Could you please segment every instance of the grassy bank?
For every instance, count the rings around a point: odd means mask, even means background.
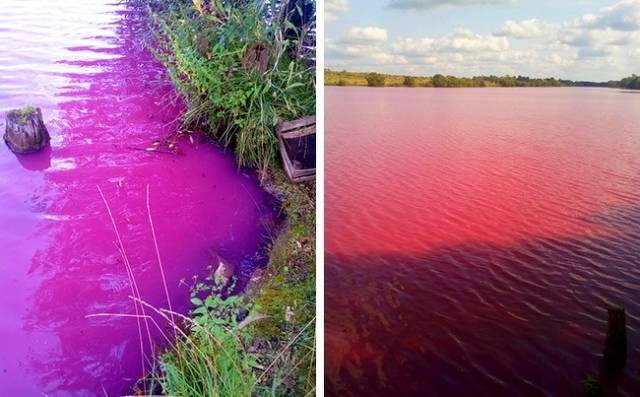
[[[334,86],[363,86],[386,87],[447,87],[451,88],[462,87],[604,87],[634,89],[640,89],[640,77],[634,75],[619,81],[599,82],[576,81],[552,78],[532,78],[525,76],[483,76],[465,77],[447,76],[439,74],[431,76],[409,76],[375,73],[336,71],[327,69],[325,73],[325,85]]]
[[[313,57],[303,45],[310,33],[304,29],[296,29],[291,22],[301,10],[299,6],[287,13],[257,0],[226,2],[211,0],[207,2],[196,0],[192,2],[176,1],[155,15],[156,39],[155,54],[165,64],[176,87],[188,106],[182,122],[187,126],[193,125],[206,131],[219,142],[235,149],[239,165],[255,167],[265,172],[276,161],[277,143],[274,128],[277,121],[315,114],[315,65],[307,60]]]
[[[194,286],[191,297],[194,308],[190,316],[183,319],[176,342],[159,357],[158,370],[151,376],[151,382],[166,395],[181,396],[315,396],[315,184],[290,185],[282,172],[273,169],[263,183],[266,189],[279,198],[287,221],[270,245],[270,262],[254,276],[245,295],[222,298],[225,283],[219,276],[213,275]],[[153,390],[154,386],[147,386],[146,391]]]
[[[166,395],[196,396],[306,396],[315,394],[315,183],[290,185],[279,166],[277,140],[274,130],[277,122],[315,114],[315,66],[310,60],[315,56],[307,44],[311,26],[299,23],[302,15],[310,10],[303,1],[285,10],[254,0],[236,1],[146,1],[155,38],[152,46],[158,59],[162,61],[187,107],[182,127],[203,130],[214,140],[234,150],[239,165],[258,169],[264,187],[280,200],[285,223],[270,240],[268,265],[254,276],[244,296],[224,296],[229,282],[214,274],[193,287],[192,294],[193,311],[177,325],[178,339],[159,357],[158,368],[150,378]]]

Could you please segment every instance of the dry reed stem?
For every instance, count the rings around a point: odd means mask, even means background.
[[[300,364],[309,356],[314,357],[315,353],[315,336],[314,339],[314,348],[310,350],[299,359],[296,361],[294,360],[289,370],[281,376],[281,380],[275,385],[280,386],[292,373],[298,369]],[[309,364],[308,372],[306,373],[311,373],[311,367],[313,364],[313,358]],[[310,377],[307,377],[307,386],[311,382]]]
[[[317,341],[316,335],[314,331],[313,345],[312,352],[311,350],[312,355],[307,372],[308,375],[313,373],[314,365],[316,359],[316,355]],[[308,384],[309,385],[311,381],[311,376],[307,376],[307,380]],[[313,385],[312,389],[315,390],[315,385]]]
[[[133,296],[140,296],[135,277],[132,270],[118,229],[110,207],[99,185],[96,186],[106,208],[119,244],[119,250],[126,267]],[[143,375],[146,371],[144,345],[140,323],[140,319],[138,317],[138,327],[140,340],[142,369]],[[149,338],[150,351],[153,351],[153,344],[144,306],[141,306],[142,313],[145,318],[145,324],[148,338]],[[138,306],[134,300],[134,306],[136,311],[136,315],[139,315]]]
[[[169,294],[160,253],[155,230],[151,213],[150,206],[150,188],[148,183],[146,186],[146,196],[147,212],[150,226],[154,243],[155,250],[158,262],[160,272],[167,301],[169,309],[171,313],[173,312],[172,306]],[[175,323],[174,319],[173,314],[171,314],[171,322]]]
[[[152,316],[146,315],[133,314],[121,313],[115,313],[103,312],[101,313],[97,313],[86,315],[85,318],[102,317],[118,317],[129,318],[133,317],[139,319],[145,319],[149,320],[153,323],[164,338],[169,344],[173,341],[165,334],[160,326],[157,322]]]
[[[162,309],[159,309],[140,299],[137,299],[141,305],[146,306],[154,311],[170,322],[174,329],[178,331],[187,343],[192,345],[192,346],[197,352],[200,356],[205,358],[207,364],[218,377],[220,377],[220,375],[216,369],[214,364],[210,359],[203,351],[199,349],[198,345],[175,323],[171,322],[170,318],[166,315]],[[214,337],[214,339],[219,346],[222,346],[220,342]],[[175,345],[171,345],[177,353],[179,352]],[[178,359],[182,361],[182,359],[178,353]],[[206,332],[207,336],[212,336],[207,332]],[[190,319],[189,319],[192,323],[194,322]],[[181,315],[182,317],[186,317]],[[203,327],[205,330],[207,329]]]
[[[123,247],[118,246],[118,244],[114,244],[118,250],[121,256],[125,262],[125,266],[129,280],[132,291],[132,296],[141,295],[138,289],[137,284],[132,268],[125,251]],[[149,327],[145,321],[146,330],[149,343],[150,351],[153,352],[153,344],[151,335]],[[140,306],[143,315],[146,315],[144,307]],[[134,307],[137,307],[135,298],[134,300],[130,295],[130,297],[134,302]]]
[[[167,315],[165,314],[166,310],[157,308],[142,300],[138,299],[141,304],[153,310],[163,317],[173,325],[175,329],[179,331],[188,343],[192,345],[199,354],[206,359],[208,365],[214,374],[221,376],[220,375],[215,367],[215,363],[212,362],[206,354],[204,354],[185,332],[175,323],[171,321]],[[200,326],[205,333],[205,336],[211,339],[221,350],[234,365],[237,371],[241,374],[242,370],[231,356],[230,353],[225,350],[223,345],[205,326]],[[239,343],[242,347],[242,344],[238,337],[233,332],[229,332]],[[195,324],[193,320],[180,314],[178,315],[184,318]],[[224,379],[220,377],[220,381],[224,384]]]

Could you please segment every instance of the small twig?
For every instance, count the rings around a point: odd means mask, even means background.
[[[153,150],[151,151],[146,148],[139,148],[130,146],[126,146],[127,149],[132,150],[141,151],[149,153],[152,153],[165,154],[172,155],[176,153],[172,151],[162,150]]]

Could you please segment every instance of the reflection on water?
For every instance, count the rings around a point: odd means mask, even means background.
[[[38,152],[29,154],[21,155],[16,154],[16,158],[19,163],[27,170],[34,171],[41,171],[45,170],[51,166],[51,147],[48,145]]]
[[[86,316],[101,313],[135,314],[126,268],[116,246],[113,228],[97,189],[100,185],[112,210],[143,299],[154,306],[167,307],[147,215],[146,186],[150,187],[151,210],[174,310],[188,310],[188,285],[193,275],[202,274],[216,252],[225,252],[225,258],[240,268],[242,277],[249,277],[260,259],[256,254],[272,214],[254,176],[237,170],[231,155],[206,144],[178,140],[179,155],[144,152],[151,141],[175,131],[180,105],[160,66],[143,46],[141,14],[120,3],[97,0],[84,2],[12,1],[0,3],[0,112],[29,104],[41,107],[52,138],[51,147],[32,155],[16,156],[0,144],[0,241],[4,242],[0,259],[0,289],[4,295],[0,303],[0,395],[33,396],[89,396],[126,394],[142,371],[137,321],[132,318]],[[150,326],[154,344],[161,342],[160,331]],[[153,352],[145,341],[145,355],[149,360]],[[167,326],[157,319],[161,329]]]

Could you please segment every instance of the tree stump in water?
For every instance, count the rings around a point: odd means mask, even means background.
[[[49,143],[50,137],[44,122],[40,108],[36,108],[28,106],[22,109],[13,110],[6,114],[6,129],[3,137],[9,148],[15,153],[21,154],[30,153],[38,151],[44,147]]]
[[[626,316],[624,307],[616,305],[612,305],[607,308],[608,314],[608,328],[606,337],[603,361],[605,372],[612,374],[619,372],[626,366],[627,354],[626,325]]]

